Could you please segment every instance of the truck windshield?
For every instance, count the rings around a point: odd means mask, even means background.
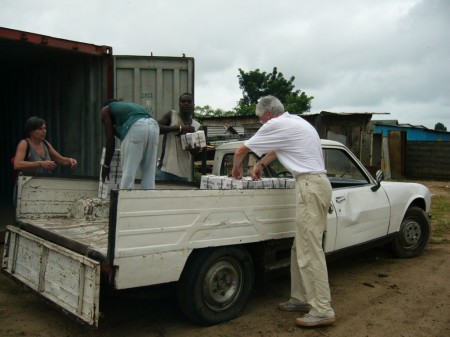
[[[370,180],[366,174],[359,165],[358,166],[350,156],[344,151],[337,149],[323,149],[324,159],[328,177],[333,187],[357,186],[370,184]],[[265,178],[275,177],[284,178],[293,178],[292,174],[276,159],[265,168],[262,177]],[[254,165],[258,162],[260,158],[256,154],[251,152],[243,159],[244,177],[250,176]],[[228,153],[223,158],[220,174],[224,176],[231,176],[233,164],[233,159],[234,153]]]

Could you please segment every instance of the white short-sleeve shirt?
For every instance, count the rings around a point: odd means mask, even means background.
[[[280,162],[295,176],[306,173],[326,173],[320,139],[319,135],[313,126],[301,117],[286,112],[282,115],[271,119],[260,128],[255,135],[244,143],[249,149],[260,156],[274,150]]]

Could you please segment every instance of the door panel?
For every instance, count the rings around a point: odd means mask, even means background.
[[[390,209],[389,203],[385,193],[381,188],[374,193],[369,186],[362,186],[360,187],[355,187],[339,189],[333,191],[332,201],[336,210],[338,220],[338,224],[335,250],[358,244],[381,237],[386,235],[389,227]]]
[[[332,202],[335,208],[338,222],[337,229],[336,242],[334,250],[345,248],[353,245],[357,245],[386,235],[389,227],[390,211],[390,205],[386,194],[382,188],[375,191],[371,189],[375,183],[369,174],[351,154],[341,149],[332,148],[330,149],[324,149],[324,156],[327,170],[327,174],[333,187]]]

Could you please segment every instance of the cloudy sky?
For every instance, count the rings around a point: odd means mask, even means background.
[[[259,69],[270,73],[275,66],[287,79],[294,75],[296,88],[313,97],[311,111],[390,113],[372,119],[394,119],[400,122],[433,128],[440,121],[450,130],[450,0],[189,0],[70,0],[0,0],[0,26],[82,42],[112,46],[115,55],[142,55],[179,56],[183,53],[195,59],[195,79],[196,105],[227,109],[233,108],[242,96],[237,77],[239,68],[247,71]]]

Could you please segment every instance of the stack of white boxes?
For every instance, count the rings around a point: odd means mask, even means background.
[[[291,178],[263,178],[259,180],[253,180],[249,177],[244,177],[240,180],[230,177],[226,176],[204,175],[201,178],[200,189],[212,189],[216,190],[223,189],[221,190],[228,189],[290,189],[295,188],[295,179]]]
[[[101,167],[100,172],[98,193],[98,197],[104,199],[109,198],[110,191],[113,189],[119,189],[120,185],[120,181],[122,176],[122,170],[120,162],[120,149],[115,149],[110,165],[110,173],[109,178],[111,179],[106,179],[104,183],[102,181],[102,177],[101,172],[103,167],[105,156],[105,148],[103,148],[102,155],[100,163]]]
[[[183,134],[180,136],[183,149],[188,150],[196,148],[202,148],[206,147],[206,139],[204,131],[200,130],[193,133],[189,133]]]

